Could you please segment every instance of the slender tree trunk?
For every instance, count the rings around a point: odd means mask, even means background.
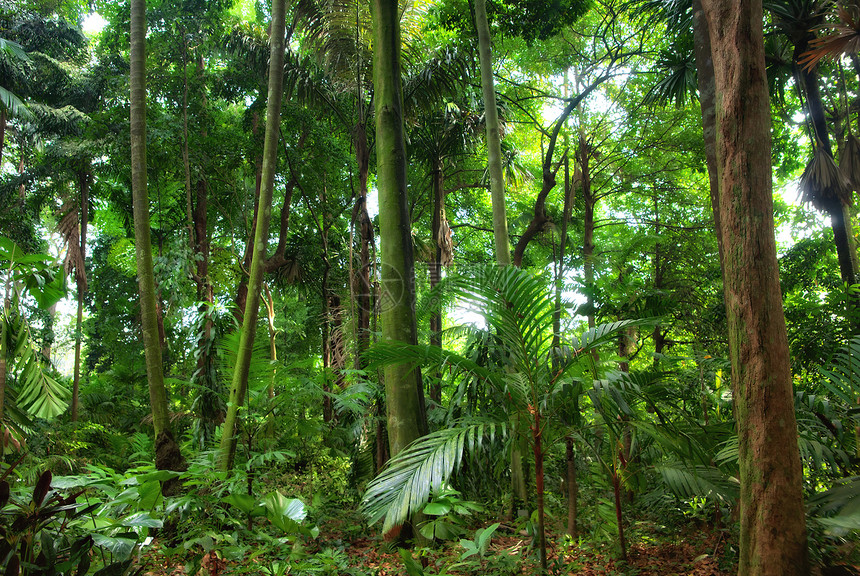
[[[716,97],[714,71],[711,50],[710,33],[708,29],[708,24],[701,6],[701,0],[692,0],[693,14],[694,51],[697,72],[699,97],[702,118],[703,136],[711,202],[713,217],[721,263],[723,259],[723,245],[721,233],[719,193],[719,183],[717,169],[716,134]]]
[[[277,160],[281,105],[283,93],[283,82],[285,51],[285,24],[286,0],[273,0],[270,45],[270,59],[266,127],[263,158],[262,181],[248,287],[248,295],[243,317],[243,322],[238,353],[232,381],[229,406],[223,427],[219,456],[219,466],[224,471],[232,470],[236,447],[235,427],[239,409],[243,403],[247,390],[250,364],[260,303],[262,279],[267,257],[268,232]]]
[[[627,547],[623,524],[620,473],[618,468],[612,469],[612,480],[616,519],[619,538],[620,554],[622,560],[627,561]]]
[[[417,344],[417,328],[415,318],[414,259],[407,199],[407,183],[400,59],[400,33],[398,4],[389,0],[373,0],[374,37],[374,74],[380,228],[382,297],[380,308],[383,340]],[[428,431],[419,369],[409,366],[389,365],[384,368],[389,443],[391,455],[395,456],[409,444]]]
[[[441,282],[442,257],[443,257],[441,242],[442,228],[444,217],[444,169],[441,161],[436,161],[432,175],[432,195],[433,213],[431,227],[432,243],[433,247],[432,256],[429,266],[429,281],[431,291]],[[442,344],[442,299],[437,299],[434,303],[430,318],[430,345],[441,348]],[[441,404],[441,372],[436,369],[433,379],[433,383],[430,389],[430,398],[437,405]]]
[[[542,572],[546,574],[547,568],[547,550],[545,524],[544,497],[544,456],[542,448],[542,426],[540,409],[534,410],[534,420],[532,424],[532,429],[533,451],[535,462],[536,498],[538,517],[539,556]]]
[[[353,281],[356,309],[356,345],[354,365],[357,370],[365,367],[363,356],[370,343],[370,321],[372,313],[371,250],[373,243],[374,229],[367,208],[367,202],[369,166],[369,151],[363,109],[359,104],[359,120],[353,131],[353,144],[359,172],[359,193],[354,210],[353,220],[357,223],[360,244],[358,275]]]
[[[131,107],[131,165],[136,257],[141,306],[141,318],[151,406],[156,442],[156,467],[160,469],[181,470],[185,468],[185,462],[171,431],[167,396],[163,378],[163,369],[156,311],[156,302],[149,222],[149,204],[147,184],[146,143],[146,70],[145,39],[146,35],[145,0],[131,0],[131,27],[130,31],[131,47],[130,97]],[[170,491],[166,483],[163,490]]]
[[[0,163],[2,163],[2,156],[4,148],[5,140],[5,135],[7,124],[7,111],[4,106],[0,105]]]
[[[72,401],[71,402],[71,422],[77,422],[79,417],[79,399],[81,364],[82,330],[83,305],[87,287],[85,270],[76,270],[77,288],[77,308],[75,334],[75,344]],[[89,191],[91,175],[88,169],[78,176],[81,196],[80,221],[80,251],[81,261],[85,263],[88,220]]]
[[[830,218],[842,281],[849,286],[857,283],[858,267],[858,259],[849,207],[836,197],[820,198],[816,206],[827,214]],[[800,79],[803,91],[806,95],[806,102],[811,120],[816,147],[820,146],[832,159],[833,155],[827,124],[825,110],[819,87],[819,76],[817,68],[809,70],[797,64],[802,55],[809,49],[809,42],[815,37],[811,31],[796,43],[793,58],[796,77]],[[854,312],[851,316],[860,315],[860,301],[856,297],[849,299],[849,310]],[[860,318],[852,318],[852,323],[856,326],[860,325]]]
[[[500,128],[496,103],[490,34],[485,0],[475,0],[474,4],[476,29],[478,37],[482,92],[484,102],[488,165],[492,205],[494,238],[497,263],[501,265],[511,265],[511,258],[507,226],[505,202],[504,177],[502,165]]]
[[[572,437],[568,436],[565,438],[566,446],[566,483],[568,499],[568,510],[567,531],[568,535],[575,539],[578,535],[578,529],[577,525],[578,519],[578,487],[576,465],[574,455],[574,446]]]
[[[594,282],[594,240],[596,199],[592,192],[590,173],[591,146],[587,141],[585,136],[581,134],[579,144],[579,160],[584,206],[583,224],[584,228],[583,253],[584,260],[583,269],[584,285],[586,296],[586,315],[589,329],[593,329],[596,324],[595,314],[596,310],[594,298],[595,287]],[[599,359],[597,349],[590,352],[595,365]]]
[[[741,531],[740,538],[739,576],[805,576],[810,574],[802,490],[802,470],[798,446],[787,338],[779,282],[773,226],[770,113],[764,55],[761,0],[701,0],[709,26],[717,94],[717,146],[720,181],[720,215],[724,248],[724,285],[735,408],[739,441]]]

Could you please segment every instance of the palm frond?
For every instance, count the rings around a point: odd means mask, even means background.
[[[824,150],[822,146],[816,146],[815,150],[800,179],[801,201],[805,203],[812,203],[816,209],[823,210],[826,199],[836,198],[845,205],[851,204],[851,195],[852,185],[837,165],[831,154]]]
[[[674,464],[662,464],[655,467],[665,485],[679,498],[691,498],[698,497],[730,502],[737,501],[739,494],[739,484],[737,479],[726,476],[720,469],[710,466],[688,466],[678,463]]]
[[[36,118],[24,102],[16,95],[7,89],[0,87],[0,105],[8,111],[9,115],[13,118],[18,118],[25,121],[31,121]]]
[[[393,528],[402,524],[413,514],[421,509],[427,502],[432,492],[442,489],[461,462],[465,451],[480,448],[486,436],[492,441],[497,433],[503,434],[506,429],[504,424],[492,422],[481,422],[459,427],[440,430],[420,438],[401,451],[369,485],[361,504],[362,511],[371,525],[384,517],[383,532],[387,533]]]
[[[16,346],[11,357],[14,362],[13,368],[18,376],[18,386],[16,402],[17,406],[33,416],[46,419],[52,419],[64,412],[68,406],[70,394],[69,390],[55,379],[51,374],[49,369],[40,357],[41,353],[37,348],[25,328],[18,334]]]
[[[840,481],[828,490],[814,495],[807,500],[808,511],[818,522],[828,528],[843,531],[860,530],[860,476],[854,476]]]
[[[849,134],[844,143],[840,148],[839,155],[839,167],[851,185],[854,191],[860,191],[860,139],[853,134]]]

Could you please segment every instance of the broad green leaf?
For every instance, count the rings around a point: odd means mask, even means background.
[[[96,533],[92,534],[95,545],[108,551],[112,554],[114,559],[121,562],[129,559],[136,545],[136,540],[130,538],[116,537],[111,537]]]

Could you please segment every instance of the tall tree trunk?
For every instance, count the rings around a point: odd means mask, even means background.
[[[734,398],[739,441],[741,530],[740,541],[739,576],[804,576],[810,573],[802,492],[802,470],[798,447],[786,329],[780,291],[773,225],[770,113],[764,55],[761,0],[701,0],[709,26],[717,93],[717,151],[720,179],[720,215],[724,248],[724,285]]]
[[[594,282],[594,240],[596,199],[593,193],[591,184],[590,161],[592,152],[591,147],[584,134],[580,134],[578,155],[584,206],[583,224],[584,228],[583,253],[584,260],[583,269],[583,275],[586,300],[586,315],[589,329],[593,329],[596,324],[595,314],[596,310],[594,298],[595,289]],[[591,353],[592,360],[597,363],[599,359],[598,353],[595,348]]]
[[[719,196],[719,183],[717,169],[716,134],[716,93],[713,63],[711,52],[710,32],[701,4],[701,0],[692,0],[693,18],[694,53],[697,72],[699,97],[702,118],[703,136],[707,169],[709,181],[709,189],[714,223],[721,263],[723,260],[723,246],[721,228]]]
[[[374,39],[374,74],[380,228],[382,297],[380,306],[383,340],[417,344],[417,328],[415,319],[414,258],[407,198],[407,182],[400,58],[400,33],[398,4],[389,0],[373,0]],[[389,443],[391,455],[395,456],[411,442],[427,432],[427,427],[420,369],[401,365],[388,365],[384,370]]]
[[[572,436],[565,437],[566,449],[566,485],[568,500],[567,534],[573,538],[576,538],[578,534],[578,488],[576,464],[574,456],[574,445]]]
[[[130,67],[130,120],[132,185],[136,259],[141,306],[141,319],[150,398],[156,442],[156,465],[157,469],[182,470],[186,466],[171,430],[167,396],[163,376],[163,370],[156,312],[156,297],[150,234],[146,154],[146,65],[145,42],[146,35],[145,0],[132,0],[130,35],[131,46]],[[170,491],[177,486],[164,484],[165,491]]]
[[[431,177],[432,181],[432,198],[433,212],[431,226],[432,245],[433,247],[431,260],[429,266],[429,281],[431,291],[441,282],[441,272],[443,255],[442,246],[442,241],[444,214],[444,168],[440,159],[435,164]],[[430,345],[441,348],[442,344],[442,299],[436,299],[430,317]],[[430,398],[437,405],[441,403],[441,372],[437,369],[433,376],[433,383],[430,389]]]
[[[247,300],[244,312],[240,342],[231,387],[230,400],[222,432],[221,444],[219,450],[219,467],[224,471],[232,470],[236,447],[235,431],[237,415],[247,391],[249,371],[260,301],[262,281],[267,255],[268,232],[277,160],[281,104],[282,100],[285,51],[285,24],[286,0],[273,0],[270,45],[270,58],[266,126],[263,157],[262,180],[254,241],[254,246],[248,283]]]
[[[82,328],[83,307],[87,286],[85,269],[75,271],[77,283],[77,309],[75,331],[75,342],[73,384],[71,407],[71,422],[77,422],[79,417],[79,399],[81,364]],[[85,264],[88,220],[89,189],[92,176],[88,165],[78,176],[80,191],[80,230],[79,234],[80,264]]]
[[[502,165],[500,128],[496,103],[490,34],[485,0],[475,0],[474,4],[476,29],[478,38],[482,91],[484,103],[488,165],[492,205],[493,225],[496,259],[500,265],[511,265],[511,257],[507,226],[505,202],[504,177]]]
[[[816,207],[826,213],[830,218],[842,281],[850,287],[858,281],[858,259],[849,207],[836,196],[824,197],[815,202]],[[806,96],[806,101],[813,131],[814,147],[820,146],[832,159],[833,155],[824,107],[819,86],[819,76],[817,68],[809,69],[800,66],[799,62],[801,55],[809,49],[809,43],[814,37],[814,33],[808,31],[796,43],[793,57],[795,73]],[[855,297],[848,300],[852,317],[860,315],[860,300]],[[852,318],[852,322],[856,326],[860,325],[860,319]]]
[[[356,345],[354,363],[355,369],[362,369],[366,366],[363,357],[370,343],[370,321],[372,313],[371,250],[374,240],[374,230],[367,208],[367,202],[369,166],[369,151],[363,109],[359,104],[359,120],[353,131],[353,144],[359,172],[359,193],[354,210],[353,219],[356,223],[359,231],[359,268],[357,276],[353,281],[353,289],[355,293],[356,315]]]

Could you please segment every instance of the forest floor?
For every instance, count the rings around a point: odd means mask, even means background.
[[[341,534],[323,528],[320,538],[305,542],[296,560],[295,547],[292,552],[293,559],[278,566],[274,560],[265,560],[264,556],[238,561],[223,560],[213,553],[204,558],[196,576],[230,576],[240,574],[321,574],[342,576],[430,576],[479,574],[497,576],[527,574],[536,574],[538,570],[537,554],[531,545],[531,537],[513,532],[503,525],[493,536],[487,554],[482,557],[474,556],[461,560],[463,549],[460,544],[450,542],[437,547],[412,551],[415,563],[412,572],[408,571],[396,547],[373,534],[358,536],[350,530]],[[584,542],[564,544],[565,539],[557,534],[548,534],[549,551],[548,558],[549,573],[556,575],[601,576],[725,576],[736,573],[735,551],[725,540],[726,533],[719,531],[689,528],[685,533],[646,542],[647,538],[640,538],[629,547],[627,562],[619,560],[617,552],[608,544],[594,546]],[[179,576],[187,574],[186,559],[161,555],[156,544],[145,556],[144,576]]]

